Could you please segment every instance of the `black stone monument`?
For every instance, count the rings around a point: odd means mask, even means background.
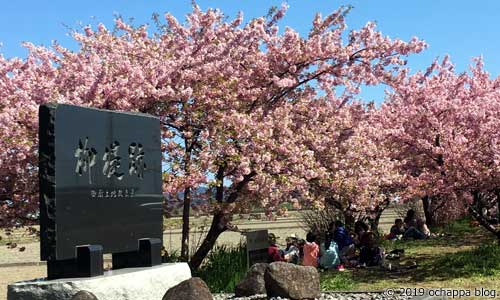
[[[120,112],[80,107],[66,104],[45,104],[39,108],[39,157],[41,260],[47,261],[49,279],[75,277],[89,277],[103,274],[103,253],[112,253],[114,268],[154,266],[161,263],[162,229],[162,179],[159,119],[145,114]]]

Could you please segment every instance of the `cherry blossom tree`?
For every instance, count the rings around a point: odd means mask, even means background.
[[[391,156],[402,163],[402,169],[408,176],[408,186],[407,193],[409,198],[415,196],[422,199],[427,224],[434,224],[436,220],[436,212],[441,210],[448,211],[446,206],[449,194],[444,189],[447,184],[448,177],[443,169],[446,162],[444,158],[442,149],[443,137],[442,129],[453,127],[454,119],[450,118],[449,103],[444,100],[448,97],[448,90],[455,91],[456,84],[460,85],[460,80],[445,60],[440,67],[435,61],[425,74],[420,72],[407,78],[402,79],[397,86],[394,93],[389,96],[389,100],[382,105],[383,116],[380,121],[388,128],[386,140],[387,148],[392,149]],[[429,77],[438,67],[440,71],[439,76]],[[459,82],[455,82],[449,80],[454,78]]]
[[[442,214],[455,215],[462,214],[467,211],[487,229],[498,237],[500,232],[493,224],[498,217],[487,217],[483,210],[498,210],[498,147],[498,126],[500,104],[499,99],[499,78],[491,80],[488,73],[483,70],[482,61],[478,58],[469,73],[456,74],[453,66],[447,57],[440,63],[436,60],[428,69],[426,73],[420,73],[410,76],[401,76],[387,102],[383,104],[380,122],[388,129],[386,139],[391,156],[402,163],[402,170],[408,175],[406,197],[423,197],[427,221],[432,220],[431,211],[438,210]]]
[[[317,166],[315,171],[310,171],[307,178],[311,195],[317,200],[318,205],[330,205],[343,212],[346,223],[353,225],[354,221],[367,219],[371,224],[373,229],[377,230],[380,215],[401,188],[404,176],[399,173],[400,169],[398,162],[390,159],[385,150],[383,140],[384,129],[376,119],[377,111],[372,104],[365,105],[355,102],[346,104],[345,99],[334,98],[317,100],[302,107],[295,104],[295,108],[301,110],[294,113],[295,119],[295,124],[300,124],[293,130],[302,138],[302,142],[314,155]]]
[[[456,123],[450,134],[452,139],[450,143],[450,166],[448,171],[453,182],[453,189],[458,189],[458,193],[465,201],[468,212],[475,219],[486,229],[496,236],[500,245],[500,191],[500,145],[499,141],[500,133],[500,78],[490,79],[490,75],[483,69],[483,63],[481,59],[475,59],[475,65],[470,68],[470,73],[458,97],[463,97],[463,109],[456,117]]]
[[[242,14],[229,22],[218,10],[203,11],[195,5],[184,25],[169,14],[165,14],[166,24],[156,18],[158,30],[151,34],[145,26],[134,27],[117,18],[115,30],[111,31],[101,24],[96,28],[86,27],[83,32],[75,32],[73,36],[80,46],[75,52],[56,44],[50,49],[27,44],[30,53],[25,60],[0,58],[0,122],[2,129],[1,147],[7,150],[0,155],[0,176],[3,199],[14,203],[2,207],[2,226],[24,223],[23,217],[37,209],[37,105],[47,102],[69,103],[113,110],[140,111],[158,116],[162,123],[163,148],[165,156],[164,191],[174,195],[183,191],[184,216],[189,213],[191,194],[201,185],[212,187],[213,193],[207,193],[208,204],[203,208],[214,216],[208,234],[191,260],[191,266],[197,269],[221,233],[232,228],[230,220],[233,213],[244,212],[256,207],[263,207],[269,212],[277,210],[280,204],[293,198],[293,193],[301,193],[301,204],[317,201],[310,197],[309,184],[312,178],[324,176],[314,152],[294,130],[300,124],[295,124],[295,114],[321,108],[315,103],[321,93],[331,96],[341,89],[340,102],[348,103],[361,87],[395,79],[405,56],[422,50],[426,44],[415,38],[408,42],[383,36],[371,22],[359,30],[346,32],[345,15],[349,8],[342,8],[324,18],[317,14],[308,37],[302,37],[290,27],[280,31],[277,25],[287,9],[285,5],[265,17],[256,18],[243,25]],[[189,225],[186,221],[183,228],[185,248]],[[333,114],[330,118],[342,118]]]

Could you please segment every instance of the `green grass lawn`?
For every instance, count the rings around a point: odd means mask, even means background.
[[[347,270],[343,272],[333,271],[326,271],[321,273],[321,284],[322,290],[342,290],[347,291],[370,290],[383,290],[387,288],[406,287],[453,288],[472,289],[476,287],[481,287],[493,289],[500,287],[500,248],[492,235],[479,227],[471,227],[468,220],[462,220],[440,229],[435,229],[433,231],[447,233],[442,237],[420,241],[397,241],[393,242],[385,241],[381,244],[389,251],[397,248],[405,250],[405,255],[398,261],[391,261],[395,269],[399,265],[403,266],[417,263],[417,268],[397,271],[389,271],[376,268]]]

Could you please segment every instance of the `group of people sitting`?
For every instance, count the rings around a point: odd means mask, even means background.
[[[344,270],[345,267],[362,267],[383,266],[386,255],[383,247],[380,247],[377,241],[377,236],[374,232],[370,231],[368,226],[362,221],[357,221],[354,226],[354,231],[348,230],[341,221],[336,221],[329,224],[327,230],[323,235],[315,230],[307,233],[305,240],[300,239],[293,235],[286,238],[286,246],[283,250],[276,244],[276,236],[270,232],[268,239],[269,243],[268,252],[268,262],[282,261],[325,269],[333,269]],[[395,224],[391,229],[391,233],[385,238],[392,239],[397,239],[401,238],[406,239],[423,239],[429,237],[430,233],[424,222],[417,218],[414,210],[409,210],[404,221],[400,219],[396,220]]]
[[[377,245],[375,233],[369,231],[367,225],[362,222],[357,222],[355,226],[355,232],[353,233],[346,229],[344,225],[340,220],[329,224],[327,232],[325,232],[323,238],[316,232],[308,232],[305,240],[299,239],[293,235],[286,238],[286,249],[280,249],[276,242],[276,236],[270,232],[269,237],[269,243],[268,254],[269,262],[280,261],[284,261],[300,265],[317,267],[325,269],[330,269],[335,268],[341,270],[345,267],[364,266],[373,266],[381,264],[384,256],[383,249]]]
[[[429,229],[424,221],[420,218],[418,218],[414,210],[411,209],[407,211],[406,217],[403,219],[395,219],[395,224],[391,227],[390,232],[385,238],[389,240],[410,239],[429,239],[432,235]]]

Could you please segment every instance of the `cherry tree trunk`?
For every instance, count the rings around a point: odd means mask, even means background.
[[[200,246],[195,253],[191,258],[189,264],[192,270],[197,270],[200,266],[206,257],[214,246],[218,238],[223,232],[227,230],[227,224],[228,216],[221,211],[214,213],[214,214],[210,228],[205,238]]]
[[[378,232],[378,228],[380,217],[381,216],[377,216],[377,217],[371,220],[370,221],[370,230],[373,232]]]
[[[499,225],[500,227],[500,194],[497,194],[497,222]]]
[[[181,258],[184,262],[189,260],[189,241],[190,225],[190,221],[189,216],[190,218],[191,196],[191,191],[189,187],[184,190],[183,201],[182,229],[181,252]]]
[[[497,190],[496,194],[497,202],[497,231],[496,235],[499,247],[500,245],[500,191]]]
[[[422,202],[424,214],[426,220],[426,224],[430,226],[436,225],[435,224],[435,220],[434,211],[432,207],[432,198],[429,196],[425,196],[422,198]]]
[[[377,206],[375,212],[375,216],[374,218],[370,220],[370,225],[371,231],[376,232],[378,232],[378,230],[380,219],[382,214],[389,205],[390,203],[388,199],[381,204]]]
[[[189,246],[190,224],[191,196],[191,187],[187,186],[184,190],[183,201],[183,209],[182,220],[183,224],[182,228],[181,249],[181,259],[187,262],[189,259]],[[184,139],[184,145],[185,149],[184,158],[184,168],[185,176],[189,177],[190,173],[191,161],[191,146],[193,142],[189,139]]]
[[[500,229],[495,227],[495,225],[491,224],[484,216],[473,209],[469,207],[469,211],[474,219],[480,223],[484,228],[493,234],[494,234],[497,239],[498,244],[500,247]]]

